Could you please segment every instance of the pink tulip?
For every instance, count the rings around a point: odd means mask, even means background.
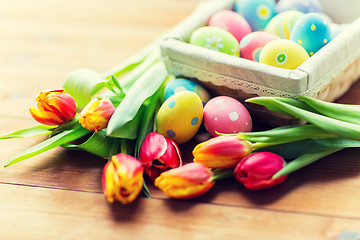
[[[286,163],[282,157],[276,154],[269,152],[256,152],[242,159],[236,167],[234,171],[234,176],[239,182],[243,183],[246,188],[253,190],[260,190],[270,188],[277,185],[281,183],[286,179],[287,175],[282,176],[274,178],[271,177],[276,173],[284,167]]]
[[[145,171],[149,176],[150,178],[155,179],[163,172],[173,168],[176,168],[182,165],[182,161],[179,149],[175,142],[169,138],[165,138],[161,133],[151,132],[145,138],[142,143],[140,147],[139,154],[139,159],[143,165]]]

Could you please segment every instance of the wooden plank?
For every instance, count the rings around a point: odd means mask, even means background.
[[[22,238],[25,234],[27,240],[58,239],[138,239],[234,239],[242,238],[259,239],[333,239],[346,231],[354,231],[360,227],[359,219],[348,219],[293,213],[286,213],[279,211],[266,211],[250,208],[231,207],[220,205],[185,202],[181,201],[150,199],[141,199],[130,205],[126,206],[118,205],[109,206],[104,200],[101,194],[73,191],[69,191],[0,184],[0,206],[2,227],[0,229],[0,238],[9,240]]]

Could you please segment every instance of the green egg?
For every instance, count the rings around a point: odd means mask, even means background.
[[[235,37],[230,33],[223,29],[216,27],[209,26],[205,26],[198,29],[192,33],[189,43],[195,45],[210,49],[219,52],[239,57],[239,43]]]

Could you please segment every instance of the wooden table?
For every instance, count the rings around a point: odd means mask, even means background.
[[[57,148],[2,170],[0,174],[0,239],[55,240],[86,239],[276,239],[344,239],[348,236],[360,237],[360,149],[344,150],[311,165],[291,175],[282,185],[269,190],[257,192],[249,191],[232,179],[220,180],[210,192],[202,197],[187,201],[172,200],[151,186],[152,199],[141,197],[133,203],[125,206],[118,204],[109,205],[105,200],[101,188],[101,175],[105,160],[87,153]],[[73,70],[84,67],[103,72],[115,66],[127,57],[132,55],[169,28],[191,13],[199,1],[195,0],[139,0],[135,1],[115,0],[96,1],[92,0],[60,0],[56,1],[42,0],[2,0],[0,11],[0,62],[0,134],[38,124],[29,116],[28,107],[35,104],[35,97],[39,91],[61,87],[64,80]],[[25,139],[0,140],[0,160],[2,165],[16,154],[41,141],[43,137]],[[360,84],[356,84],[340,101],[360,104]],[[193,141],[182,147],[184,159],[190,160]]]

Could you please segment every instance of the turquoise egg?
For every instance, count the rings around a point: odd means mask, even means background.
[[[314,55],[315,53],[329,42],[331,41],[332,37],[331,28],[330,30],[330,25],[322,15],[317,13],[308,13],[298,19],[291,31],[290,36],[290,40],[295,42],[302,46],[306,50],[310,56]]]
[[[241,14],[247,21],[250,25],[253,31],[257,31],[262,30],[266,27],[267,24],[275,14],[275,4],[276,6],[275,0],[236,0],[235,4],[234,5],[234,11],[235,11]]]
[[[206,89],[199,84],[195,82],[188,79],[182,78],[177,78],[173,80],[168,82],[165,87],[164,96],[164,100],[167,100],[169,97],[178,92],[185,91],[190,91],[194,92],[199,96],[202,101],[203,105],[210,99],[210,95]]]

